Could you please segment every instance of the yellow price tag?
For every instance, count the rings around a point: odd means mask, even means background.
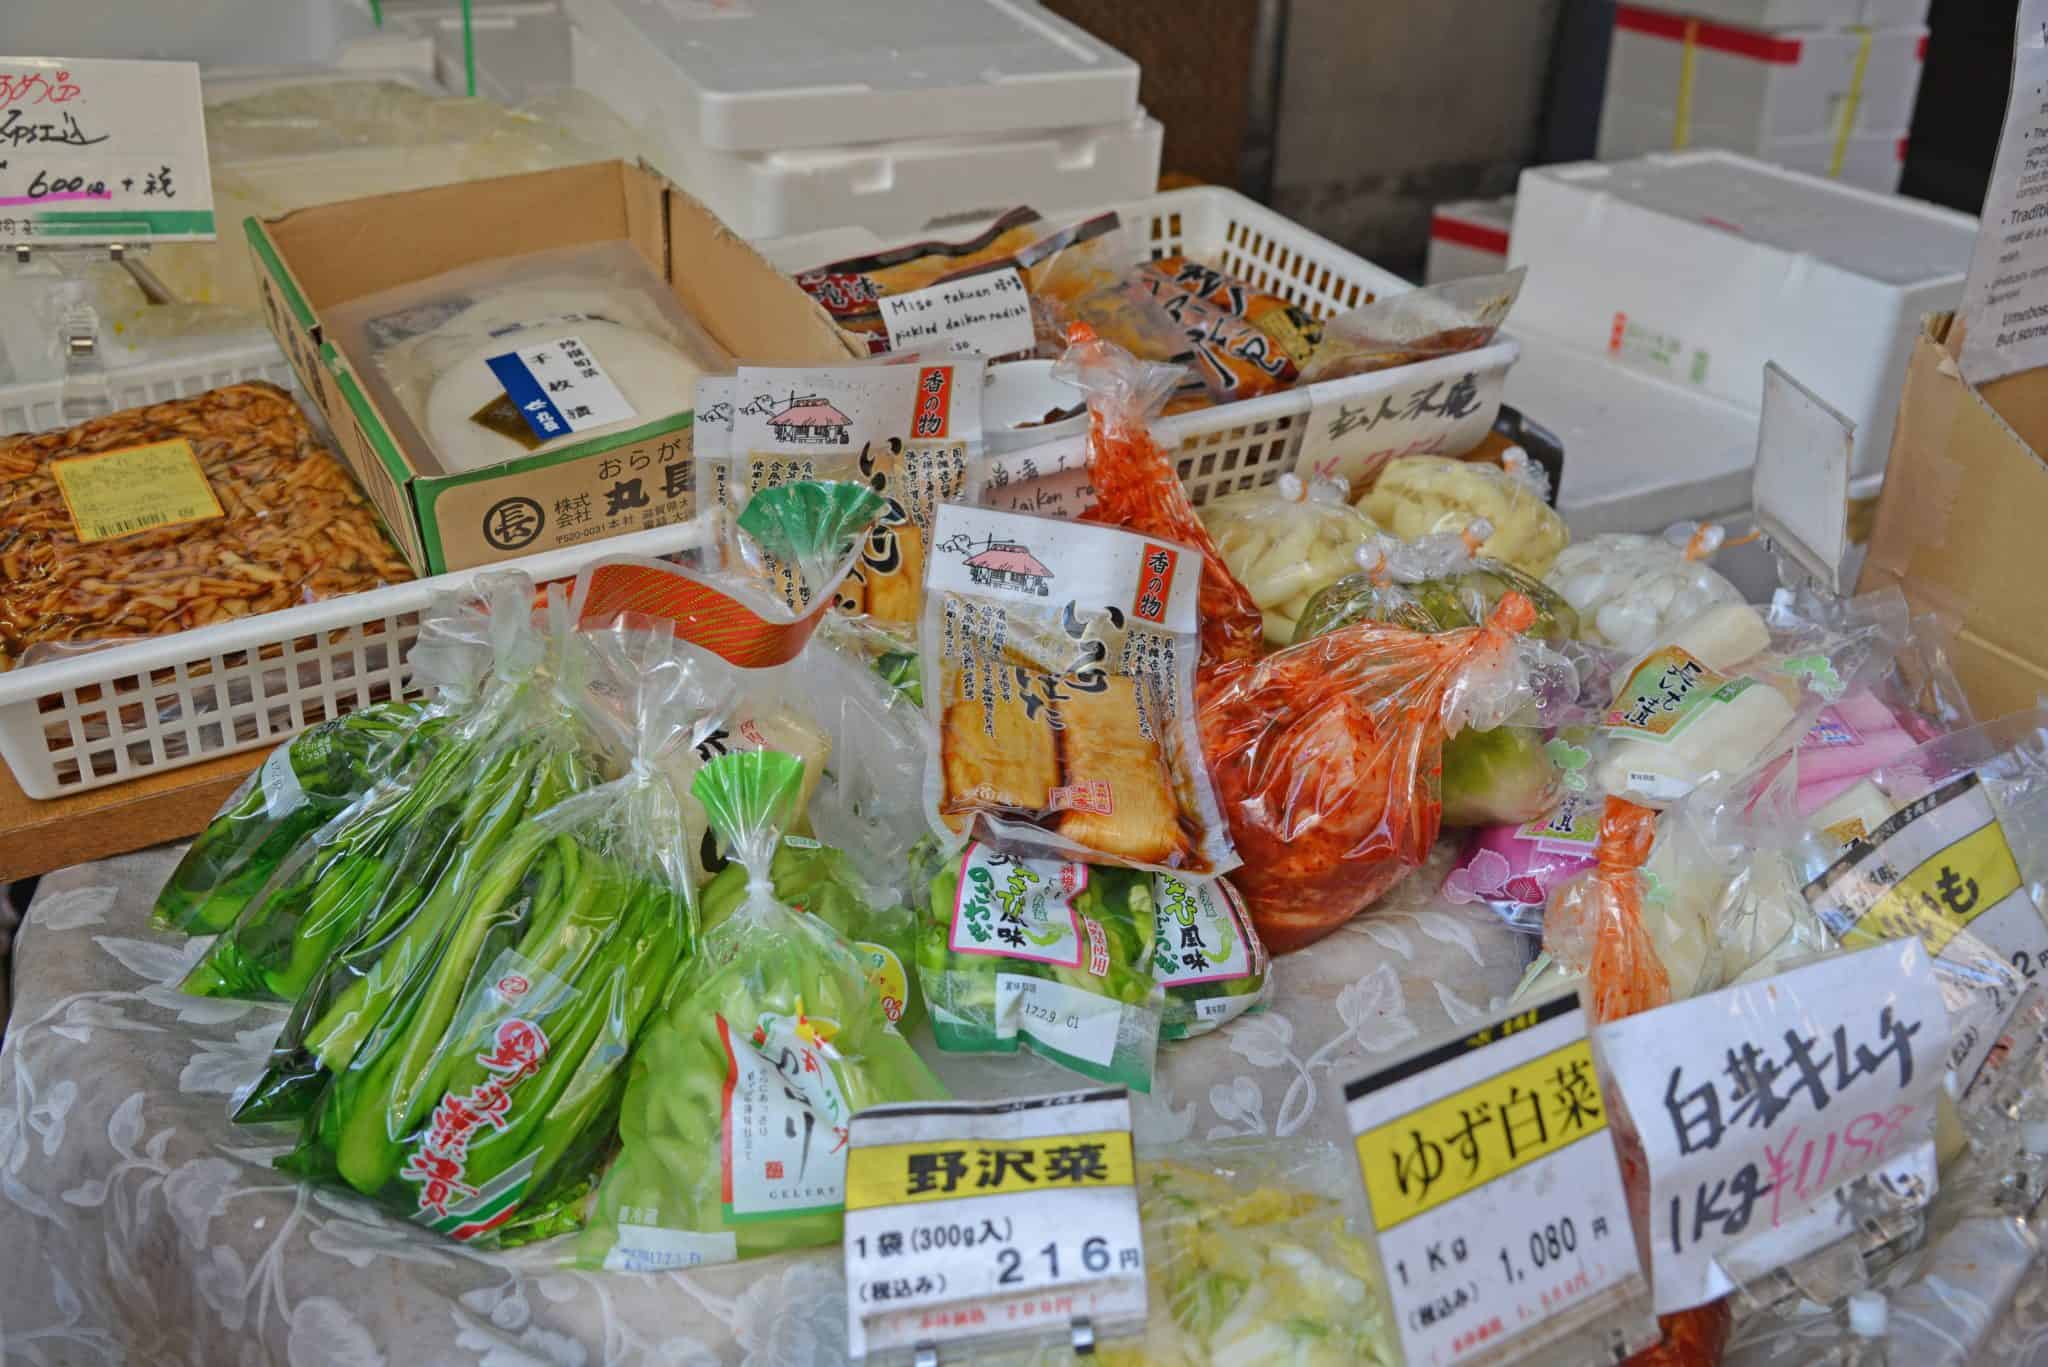
[[[223,510],[204,475],[189,440],[177,439],[51,462],[51,472],[64,499],[80,543],[89,543],[224,516]]]
[[[1108,1188],[1135,1184],[1131,1135],[1125,1130],[1006,1140],[923,1141],[851,1148],[847,1159],[845,1208],[849,1211],[920,1202],[1083,1187]]]
[[[1844,947],[1861,947],[1905,935],[1918,934],[1932,954],[1939,954],[1956,933],[2021,888],[2022,878],[2001,827],[1994,819],[1919,864],[1874,903],[1843,938]]]
[[[1358,1135],[1357,1150],[1376,1229],[1383,1232],[1606,1128],[1606,1115],[1595,1078],[1589,1041],[1581,1038]]]

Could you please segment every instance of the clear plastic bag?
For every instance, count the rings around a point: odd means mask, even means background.
[[[515,1242],[572,1229],[610,1143],[631,1049],[698,941],[681,804],[654,757],[694,735],[716,688],[668,636],[620,626],[589,638],[601,688],[625,696],[628,723],[606,738],[624,772],[608,782],[523,814],[488,854],[472,845],[427,893],[421,911],[379,966],[398,985],[374,1011],[375,985],[365,995],[356,1030],[313,1034],[332,1076],[280,1168],[347,1187],[453,1239]],[[360,1037],[345,1063],[334,1051],[351,1033]]]
[[[1348,489],[1341,479],[1305,481],[1290,472],[1271,485],[1211,500],[1199,513],[1233,577],[1245,587],[1262,611],[1266,645],[1279,647],[1297,640],[1297,626],[1320,591],[1355,571],[1360,551],[1379,531],[1368,516],[1348,503]]]
[[[1134,870],[1014,856],[976,841],[957,854],[936,854],[919,933],[919,975],[940,1049],[964,1053],[1015,1053],[1021,1046],[1096,1080],[1150,1091],[1165,996],[1155,977],[1154,953],[1157,925],[1151,875]]]
[[[577,1255],[582,1262],[618,1270],[659,1270],[832,1243],[840,1237],[843,1213],[846,1127],[853,1113],[879,1103],[939,1099],[945,1091],[890,1023],[861,961],[847,940],[818,917],[800,914],[775,897],[771,867],[801,785],[801,761],[773,751],[720,755],[698,771],[691,788],[748,881],[741,905],[704,936],[686,971],[671,984],[635,1048],[619,1118],[620,1152],[601,1182]]]
[[[1646,888],[1642,870],[1650,855],[1658,816],[1652,810],[1613,796],[1605,799],[1594,869],[1565,883],[1553,894],[1544,925],[1544,951],[1567,972],[1585,978],[1584,998],[1594,1023],[1604,1023],[1664,1005],[1673,999],[1671,981],[1644,925]]]
[[[1323,322],[1280,296],[1259,291],[1240,278],[1176,254],[1148,262],[1144,268],[1174,290],[1194,296],[1236,318],[1245,320],[1272,338],[1297,367],[1307,363],[1324,336]]]
[[[1247,590],[1231,574],[1226,560],[1195,511],[1169,457],[1150,432],[1148,420],[1179,381],[1179,368],[1143,363],[1115,344],[1100,340],[1090,327],[1076,324],[1053,374],[1085,392],[1090,413],[1087,469],[1097,497],[1087,519],[1191,546],[1202,558],[1199,608],[1201,651],[1198,668],[1206,670],[1230,661],[1257,658],[1263,637],[1263,615]]]
[[[1526,270],[1520,267],[1498,275],[1464,278],[1379,299],[1331,319],[1324,325],[1323,335],[1301,376],[1302,383],[1318,382],[1393,368],[1490,345],[1517,298]]]
[[[1159,1038],[1170,1042],[1210,1033],[1239,1016],[1264,1011],[1273,992],[1269,958],[1238,893],[1225,878],[1193,883],[1165,873],[1154,877],[1153,893],[1156,906],[1155,975],[1166,992]]]
[[[1542,578],[1571,539],[1560,515],[1547,503],[1541,468],[1523,461],[1519,473],[1486,462],[1458,460],[1440,456],[1406,456],[1391,461],[1357,502],[1378,525],[1404,541],[1416,541],[1434,533],[1459,532],[1484,519],[1492,531],[1476,551],[1480,556],[1505,563],[1530,576]]]
[[[1445,738],[1469,725],[1485,730],[1502,724],[1544,692],[1542,674],[1570,666],[1518,636],[1535,618],[1529,600],[1510,592],[1485,625],[1430,636],[1363,622],[1267,657],[1222,668],[1205,679],[1200,697],[1202,749],[1244,867],[1234,880],[1268,949],[1283,954],[1328,934],[1374,901],[1421,863],[1438,835],[1442,807],[1436,777]]]
[[[1528,634],[1540,639],[1562,642],[1578,634],[1578,618],[1569,604],[1543,581],[1480,553],[1494,533],[1491,522],[1479,518],[1459,529],[1434,532],[1411,542],[1384,535],[1365,541],[1354,554],[1360,571],[1337,581],[1312,597],[1303,611],[1294,640],[1304,640],[1362,619],[1435,631],[1478,625],[1489,617],[1503,595],[1512,590],[1529,599],[1537,614]],[[1389,594],[1387,584],[1399,585],[1402,593]]]
[[[1707,563],[1726,538],[1722,526],[1710,524],[1677,524],[1659,536],[1608,532],[1563,548],[1545,575],[1547,582],[1568,601],[1577,614],[1584,640],[1638,654],[1671,630],[1715,605],[1742,601],[1740,592]]]
[[[1526,823],[1477,826],[1469,832],[1460,855],[1442,884],[1443,897],[1452,903],[1488,906],[1516,929],[1540,934],[1550,893],[1566,880],[1594,865],[1601,810],[1600,798],[1567,791],[1552,810]]]

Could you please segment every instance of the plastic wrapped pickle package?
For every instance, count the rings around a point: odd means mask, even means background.
[[[746,881],[742,902],[702,938],[697,956],[667,990],[635,1049],[619,1118],[620,1151],[599,1187],[591,1219],[578,1247],[579,1261],[621,1270],[660,1270],[831,1243],[840,1237],[844,1196],[846,1124],[853,1113],[875,1104],[943,1098],[943,1088],[892,1025],[852,945],[819,916],[798,913],[775,896],[772,867],[801,786],[803,764],[792,756],[768,751],[720,755],[699,769],[691,788]]]
[[[1458,531],[1483,518],[1493,528],[1478,554],[1503,562],[1528,575],[1543,577],[1570,540],[1563,519],[1546,501],[1547,485],[1540,468],[1523,460],[1516,471],[1478,461],[1464,461],[1438,456],[1407,456],[1391,461],[1357,503],[1381,528],[1409,542],[1436,532]]]
[[[1191,882],[1169,874],[1156,874],[1153,889],[1156,910],[1155,973],[1166,994],[1159,1038],[1169,1042],[1207,1034],[1241,1015],[1264,1011],[1272,994],[1271,963],[1242,900],[1225,878]]]
[[[489,623],[482,601],[442,596],[429,606],[408,659],[415,682],[427,692],[423,699],[372,704],[309,729],[281,745],[235,791],[192,844],[157,896],[152,919],[158,927],[202,934],[224,931],[300,843],[362,796],[385,774],[404,770],[414,757],[430,751],[442,733],[474,705],[491,666]]]
[[[681,416],[691,408],[693,384],[700,374],[730,369],[730,359],[629,243],[620,239],[478,262],[351,301],[328,314],[329,335],[347,356],[424,474],[462,474]]]
[[[1488,346],[1511,310],[1526,272],[1522,267],[1497,275],[1464,278],[1371,301],[1326,322],[1301,375],[1305,384],[1378,371]]]
[[[1213,499],[1199,514],[1232,574],[1246,589],[1262,611],[1265,643],[1282,647],[1296,639],[1296,625],[1320,590],[1354,572],[1359,551],[1378,530],[1368,516],[1348,503],[1348,489],[1340,478],[1304,480],[1289,472],[1270,486]]]
[[[1557,556],[1544,578],[1576,611],[1583,640],[1638,654],[1680,625],[1711,607],[1742,602],[1741,594],[1708,563],[1726,538],[1719,524],[1676,524],[1660,536],[1610,532],[1566,547]]]
[[[1443,883],[1443,896],[1453,903],[1488,906],[1516,929],[1540,934],[1550,893],[1569,877],[1593,865],[1602,805],[1599,795],[1567,790],[1551,810],[1525,823],[1477,826],[1469,832],[1460,855]]]
[[[551,601],[546,621],[535,620],[532,582],[521,573],[488,576],[483,593],[489,605],[490,674],[475,701],[370,787],[359,799],[299,844],[196,964],[182,987],[194,995],[270,998],[297,1003],[294,1011],[318,1008],[316,983],[338,971],[333,957],[362,933],[381,953],[381,936],[413,915],[448,867],[486,851],[520,815],[597,781],[593,741],[579,698],[588,667],[560,600]]]
[[[758,565],[781,580],[791,607],[804,607],[826,585],[810,583],[777,559],[753,532],[773,506],[751,509],[764,492],[803,480],[864,486],[880,499],[880,510],[861,539],[852,570],[832,588],[836,607],[894,632],[906,644],[914,639],[934,518],[941,502],[977,502],[987,473],[981,420],[985,364],[974,356],[939,355],[857,367],[789,368],[741,366],[736,375],[699,381],[694,447],[695,479],[704,507],[724,509],[737,519],[727,523],[726,557]]]
[[[616,778],[523,813],[486,852],[473,847],[434,884],[352,1002],[339,1000],[307,1041],[330,1075],[281,1168],[305,1177],[342,1184],[454,1240],[522,1241],[573,1230],[609,1146],[634,1041],[698,942],[681,803],[653,757],[694,733],[717,686],[683,656],[670,632],[633,631],[623,623],[586,637],[597,674],[591,689],[626,696],[627,728],[596,715]]]

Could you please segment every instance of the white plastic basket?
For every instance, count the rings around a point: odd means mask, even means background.
[[[587,565],[615,555],[662,556],[707,543],[699,523],[657,529],[164,636],[90,650],[0,673],[0,754],[27,796],[47,800],[281,741],[332,716],[412,692],[408,658],[423,610],[437,593],[460,591],[479,574],[519,568],[539,582],[570,578]]]
[[[107,369],[72,379],[60,378],[0,385],[0,436],[43,431],[81,420],[79,415],[67,416],[67,403],[84,406],[78,412],[85,417],[192,396],[214,388],[251,381],[268,381],[293,391],[297,383],[288,361],[268,333],[254,331],[225,336],[217,347],[176,347],[170,355],[131,360],[109,355]]]

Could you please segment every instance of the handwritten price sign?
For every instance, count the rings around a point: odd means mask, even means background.
[[[213,239],[215,226],[198,69],[194,63],[0,57],[0,243],[67,245]]]

